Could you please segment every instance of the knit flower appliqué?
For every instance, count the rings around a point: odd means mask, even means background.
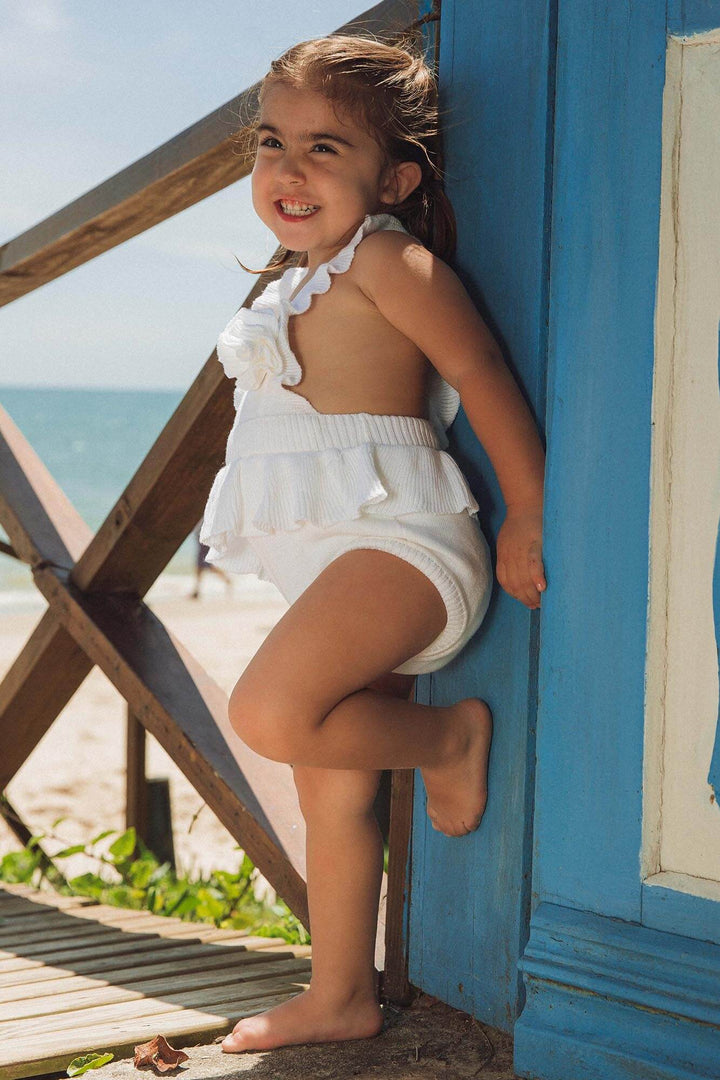
[[[241,308],[218,338],[217,352],[227,377],[237,379],[237,387],[244,390],[257,390],[268,376],[292,384],[298,382],[295,358],[288,345],[284,328],[289,312],[282,302],[274,308]]]

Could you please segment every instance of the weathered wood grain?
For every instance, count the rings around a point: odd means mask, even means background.
[[[51,967],[49,952],[32,969],[13,972],[12,961],[0,962],[3,1001],[0,1007],[0,1079],[7,1080],[65,1070],[69,1061],[91,1047],[129,1056],[137,1044],[147,1041],[160,1031],[187,1046],[229,1030],[238,1017],[262,1011],[302,990],[309,982],[308,950],[282,944],[282,953],[272,939],[245,937],[261,951],[245,951],[237,945],[235,931],[219,931],[203,923],[191,926],[203,941],[218,940],[218,944],[180,943],[166,937],[187,926],[178,919],[166,918],[160,936],[137,935],[104,925],[115,913],[127,918],[129,929],[145,915],[94,904],[89,910],[74,897],[79,924],[97,915],[96,929],[107,929],[118,938],[130,938],[132,952],[118,958],[106,954],[80,961],[76,952],[60,952],[60,962],[65,968]],[[58,917],[57,909],[44,903],[45,895],[9,886],[0,891],[0,911],[16,910],[18,899],[26,914],[16,919],[16,959],[21,960],[26,948],[23,930],[27,922],[45,914],[53,927]],[[74,918],[66,906],[63,921]]]
[[[94,666],[83,650],[50,611],[44,613],[32,634],[0,684],[0,789],[4,789],[41,739]]]
[[[410,997],[410,985],[408,977],[408,944],[405,929],[405,911],[409,903],[410,879],[410,862],[413,810],[414,770],[394,770],[392,776],[391,811],[390,819],[387,900],[385,934],[385,962],[383,976],[383,995],[389,1001],[399,1004],[407,1004]]]
[[[69,569],[81,555],[93,534],[7,412],[0,406],[0,523],[7,532],[16,556],[32,566],[48,563]]]

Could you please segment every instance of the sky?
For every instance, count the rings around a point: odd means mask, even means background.
[[[270,61],[295,42],[330,32],[372,6],[369,0],[124,0],[120,3],[81,0],[0,0],[0,128],[2,132],[2,167],[0,171],[0,244],[5,243],[194,123],[262,77]],[[236,256],[248,266],[263,266],[276,246],[275,238],[253,215],[247,178],[0,309],[0,385],[26,386],[187,389],[213,348],[217,336],[256,280],[237,266]]]

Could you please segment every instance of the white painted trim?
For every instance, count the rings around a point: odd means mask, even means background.
[[[644,879],[668,870],[690,881],[720,880],[720,813],[707,779],[717,721],[717,659],[712,607],[712,578],[720,503],[720,400],[717,383],[718,321],[720,317],[720,140],[716,119],[720,93],[720,32],[688,38],[668,38],[663,112],[660,247],[655,327],[650,534],[650,590],[646,689],[642,869]]]

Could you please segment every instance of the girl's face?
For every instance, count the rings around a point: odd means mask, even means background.
[[[313,90],[294,88],[283,83],[274,83],[266,89],[259,120],[257,154],[252,176],[252,199],[257,214],[287,249],[308,252],[308,264],[311,269],[331,258],[348,242],[366,215],[381,211],[384,203],[395,202],[395,187],[392,167],[386,168],[381,148],[371,135],[344,110],[336,109],[328,99]]]

